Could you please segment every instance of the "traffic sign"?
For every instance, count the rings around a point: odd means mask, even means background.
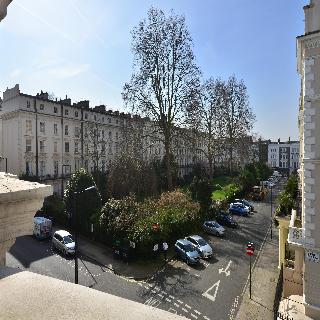
[[[254,247],[252,242],[249,242],[247,246],[246,252],[248,256],[252,256],[254,253]]]
[[[247,248],[246,252],[248,256],[252,256],[254,254],[254,250],[252,248],[248,247]]]

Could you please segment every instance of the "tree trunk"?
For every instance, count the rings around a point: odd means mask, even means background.
[[[166,166],[167,180],[167,184],[168,190],[172,190],[173,186],[172,177],[171,158],[171,145],[170,141],[169,134],[166,134],[165,141],[165,148]]]
[[[232,175],[233,166],[232,164],[233,158],[232,160],[233,156],[233,151],[231,146],[229,149],[229,174]]]

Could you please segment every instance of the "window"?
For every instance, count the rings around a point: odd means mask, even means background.
[[[78,153],[79,152],[79,148],[78,150],[79,143],[77,142],[75,142],[75,153]]]
[[[54,153],[57,153],[57,141],[55,141],[54,144]]]
[[[119,120],[118,122],[118,118],[116,121],[116,124],[118,124]]]
[[[27,108],[30,108],[30,102],[31,101],[27,100]]]
[[[104,130],[102,130],[102,138],[104,138]]]
[[[65,152],[69,152],[69,142],[65,142]]]
[[[57,113],[58,112],[58,108],[56,107],[54,107],[54,113]]]
[[[28,161],[26,163],[26,174],[28,175],[32,175],[32,163]]]
[[[58,176],[59,172],[59,161],[54,161],[54,176]]]
[[[65,135],[68,135],[68,125],[65,125]]]
[[[44,110],[44,104],[40,104],[40,110]]]
[[[75,127],[75,137],[79,137],[80,136],[80,132],[79,127]]]
[[[58,124],[54,124],[54,135],[57,135],[58,133]]]
[[[32,151],[31,144],[31,139],[27,139],[26,142],[26,152],[31,152]]]
[[[89,114],[85,113],[85,119],[88,119],[88,115]]]
[[[112,133],[113,132],[109,131],[109,139],[112,139]]]
[[[96,115],[94,115],[94,119],[96,122]]]
[[[116,132],[116,140],[118,140],[118,132]]]
[[[26,120],[26,133],[31,133],[32,131],[32,121],[30,120]]]
[[[108,118],[108,122],[111,123],[111,118]]]
[[[102,122],[104,122],[104,116],[102,119]]]
[[[68,109],[65,109],[65,115],[68,115]]]
[[[44,140],[40,140],[40,152],[44,153],[45,151],[45,141]]]
[[[80,167],[80,160],[79,159],[75,159],[75,170],[78,170]]]
[[[40,122],[40,131],[41,133],[45,133],[45,123],[44,122]]]
[[[78,111],[75,111],[75,117],[78,117]]]
[[[46,172],[45,167],[45,161],[40,161],[40,176],[43,177],[44,177]]]

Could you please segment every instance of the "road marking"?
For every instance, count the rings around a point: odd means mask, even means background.
[[[202,277],[198,274],[195,274],[193,275],[199,278]]]
[[[189,308],[190,310],[191,308],[191,306],[190,306],[186,304],[185,303],[185,307]]]
[[[210,264],[205,262],[202,263],[204,264],[206,268],[209,266],[210,266]]]
[[[191,313],[191,316],[196,319],[197,319],[199,318],[195,315]]]
[[[231,274],[230,273],[229,269],[232,262],[231,260],[230,260],[226,268],[225,269],[221,268],[219,270],[219,274],[221,273],[225,273],[227,277]]]
[[[188,313],[188,310],[182,307],[181,309],[185,312]]]
[[[209,320],[211,319],[205,316],[203,316],[204,319]]]
[[[164,296],[162,294],[158,293],[158,295],[160,298],[164,298]]]
[[[169,308],[168,311],[172,313],[177,314],[177,311],[175,309],[171,308]]]
[[[164,291],[161,291],[162,294],[167,295],[168,293]]]
[[[176,299],[171,295],[169,295],[169,298],[174,299]]]
[[[201,312],[200,312],[196,310],[194,310],[195,313],[199,315],[201,315]]]
[[[176,303],[174,303],[174,306],[178,307],[180,306]]]
[[[220,283],[220,280],[219,280],[205,292],[202,295],[209,299],[210,300],[214,302],[215,302],[215,301],[219,287]],[[212,295],[208,293],[210,291],[215,288],[214,294]]]
[[[183,303],[182,301],[177,299],[177,300],[180,304],[184,304]]]
[[[170,303],[172,300],[167,298],[165,298],[166,301]]]
[[[150,297],[150,298],[146,300],[144,304],[150,306],[156,307],[160,305],[159,304],[162,302],[152,297]]]

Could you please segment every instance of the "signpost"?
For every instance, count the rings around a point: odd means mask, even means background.
[[[252,286],[252,273],[251,268],[252,270],[251,263],[251,257],[253,256],[254,252],[254,246],[252,242],[249,242],[247,246],[246,253],[250,258],[250,277],[249,288],[250,298],[251,300]]]

